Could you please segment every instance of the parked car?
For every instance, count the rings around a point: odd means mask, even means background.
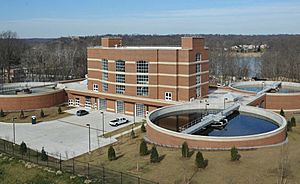
[[[76,113],[77,116],[83,116],[89,114],[89,112],[85,110],[78,110]]]
[[[110,121],[109,124],[112,126],[116,126],[127,123],[128,122],[130,121],[124,117],[119,117],[115,119]]]

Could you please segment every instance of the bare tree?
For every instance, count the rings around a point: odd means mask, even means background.
[[[7,74],[7,78],[8,82],[11,82],[11,69],[12,67],[20,64],[20,62],[21,56],[25,48],[25,46],[24,42],[17,38],[17,32],[7,31],[6,32],[2,32],[0,35],[0,59],[2,74],[8,73]]]

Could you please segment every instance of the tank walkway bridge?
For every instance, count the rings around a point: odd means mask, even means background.
[[[262,91],[257,92],[255,96],[252,100],[247,103],[247,105],[248,105],[263,97],[265,94],[267,92],[271,90],[275,90],[279,88],[281,86],[282,82],[280,80],[279,82],[275,82],[269,85],[268,85],[261,90]]]
[[[22,91],[26,89],[31,89],[45,87],[55,86],[58,84],[54,83],[46,83],[48,84],[38,85],[32,85],[34,86],[28,85],[24,85],[12,86],[8,86],[6,87],[0,86],[0,94],[4,94],[10,92],[17,91],[15,90]]]
[[[257,93],[257,95],[260,95],[265,93],[271,90],[275,90],[281,86],[282,82],[278,81],[280,82],[275,82],[269,85],[268,85],[262,89],[262,90]]]
[[[224,119],[230,115],[235,111],[239,109],[240,105],[240,104],[237,103],[232,105],[227,108],[216,114],[207,114],[209,115],[202,117],[204,118],[198,118],[181,127],[179,127],[179,131],[182,133],[188,134],[192,134],[209,125],[214,123],[219,122]]]

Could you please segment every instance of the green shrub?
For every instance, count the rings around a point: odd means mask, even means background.
[[[294,127],[296,127],[296,121],[295,117],[292,117],[291,120],[291,125]]]
[[[20,116],[19,116],[21,119],[25,118],[24,111],[22,109],[20,112]]]
[[[108,150],[108,159],[111,161],[116,159],[116,156],[115,151],[113,147],[114,146],[110,146]]]
[[[187,158],[189,155],[189,148],[187,143],[185,141],[182,145],[182,157],[183,157]]]
[[[240,159],[241,157],[240,153],[239,155],[237,148],[236,150],[236,147],[232,147],[231,150],[231,161],[236,161]]]
[[[22,140],[22,143],[20,145],[20,152],[23,156],[26,152],[27,154],[27,146]]]
[[[203,169],[207,167],[208,163],[208,160],[204,159],[204,158],[201,152],[199,150],[196,155],[196,158],[195,162],[197,167],[199,168],[203,168]]]
[[[291,121],[288,120],[287,123],[287,131],[292,131],[292,125]]]
[[[140,156],[144,156],[148,154],[148,149],[146,141],[143,139],[140,144]]]
[[[0,117],[4,117],[4,113],[2,108],[0,111]]]
[[[46,116],[45,115],[43,109],[41,109],[40,114],[41,119],[42,118]]]
[[[58,114],[62,114],[62,110],[60,106],[58,108]]]
[[[282,108],[281,107],[280,114],[281,116],[285,117],[285,114]]]
[[[43,161],[47,161],[48,160],[48,156],[45,150],[44,151],[44,147],[43,146],[41,153],[41,160]]]
[[[131,137],[132,139],[136,138],[136,135],[133,129],[131,131]]]
[[[159,156],[158,152],[156,148],[156,146],[153,146],[151,150],[150,161],[151,163],[155,163],[159,162]]]
[[[143,120],[141,128],[141,132],[144,132],[142,133],[146,132],[146,128],[145,127],[144,122]]]

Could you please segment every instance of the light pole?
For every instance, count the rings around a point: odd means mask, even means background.
[[[90,124],[86,124],[87,128],[88,126],[89,134],[89,152],[88,152],[90,155],[91,151],[91,143],[90,130]]]
[[[208,112],[207,107],[209,104],[207,101],[207,99],[205,102],[205,111],[207,116]]]
[[[223,105],[225,111],[226,105],[225,107],[226,103],[225,105],[226,101],[227,99],[228,101],[228,98],[224,98],[224,107]]]
[[[101,111],[102,117],[102,135],[104,138],[104,113],[105,112]]]
[[[135,125],[136,117],[136,104],[134,105],[133,116],[133,122]]]
[[[15,129],[15,121],[16,117],[15,117],[12,119],[13,123],[13,145],[15,145],[16,136],[15,132],[16,134]]]

